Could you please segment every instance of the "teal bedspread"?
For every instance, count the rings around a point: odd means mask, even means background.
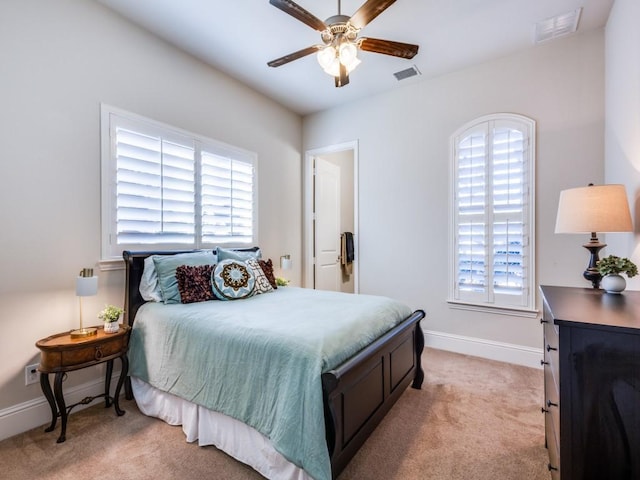
[[[316,480],[330,480],[331,471],[325,436],[321,373],[336,367],[411,314],[410,307],[385,297],[347,294],[288,287],[273,292],[235,301],[211,301],[202,303],[167,305],[160,303],[146,303],[138,311],[131,336],[129,354],[131,375],[139,378],[159,389],[242,421],[268,437],[279,452],[290,461],[302,468]]]

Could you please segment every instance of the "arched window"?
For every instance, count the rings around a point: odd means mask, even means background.
[[[465,125],[452,136],[452,216],[451,229],[452,249],[450,253],[451,275],[449,298],[450,303],[472,308],[476,306],[499,308],[526,312],[535,310],[534,215],[534,195],[535,121],[526,117],[513,114],[495,114],[479,118]]]

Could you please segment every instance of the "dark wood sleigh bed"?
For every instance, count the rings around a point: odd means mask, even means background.
[[[399,324],[337,367],[322,374],[326,441],[331,463],[332,475],[335,479],[344,468],[409,385],[420,390],[424,377],[421,362],[421,356],[424,346],[424,338],[420,323],[426,314],[421,310],[417,310]],[[138,290],[143,272],[145,258],[154,255],[171,255],[187,251],[123,251],[126,270],[126,281],[124,311],[124,322],[133,327],[137,311],[145,302]],[[130,377],[126,379],[125,388],[127,400],[133,398]]]

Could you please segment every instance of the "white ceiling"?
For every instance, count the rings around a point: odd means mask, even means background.
[[[604,26],[614,0],[398,0],[362,30],[361,36],[418,44],[421,48],[412,61],[368,52],[360,52],[361,65],[350,75],[351,84],[335,89],[333,78],[323,72],[313,54],[277,68],[268,67],[266,62],[321,42],[319,33],[263,0],[97,0],[101,3],[174,45],[303,115],[416,82],[521,50],[534,47],[533,37],[536,22],[583,7],[577,34]],[[338,0],[297,0],[299,5],[322,20],[338,13]],[[393,73],[407,68],[416,65],[422,76],[397,81]],[[351,16],[366,0],[342,0],[342,14]]]

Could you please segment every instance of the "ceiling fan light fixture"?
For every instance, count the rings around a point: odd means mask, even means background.
[[[337,61],[337,54],[335,48],[331,46],[327,46],[323,48],[318,50],[317,55],[317,59],[320,65],[325,71],[331,67],[333,63]]]
[[[357,47],[352,43],[348,41],[343,41],[339,48],[339,56],[340,62],[348,68],[352,64],[356,61],[360,62],[357,58]]]

